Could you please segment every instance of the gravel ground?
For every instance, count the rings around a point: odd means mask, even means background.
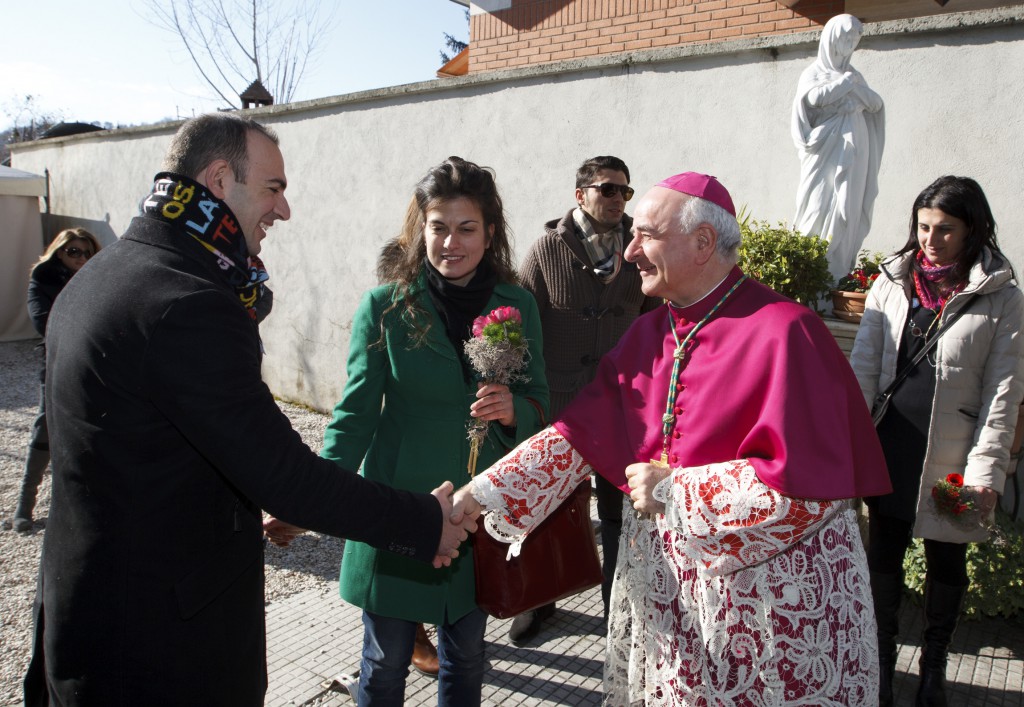
[[[18,534],[9,529],[17,503],[30,428],[38,408],[38,381],[33,341],[0,343],[0,518],[4,521],[0,534],[0,705],[19,705],[21,698],[21,682],[29,659],[32,634],[31,617],[39,558],[50,501],[50,474],[45,475],[34,515],[36,522],[31,534]],[[318,588],[324,592],[336,592],[343,541],[309,532],[284,549],[269,546],[266,555],[266,594],[268,602],[308,589]],[[329,416],[297,406],[281,403],[282,408],[306,443],[317,451],[320,447]]]

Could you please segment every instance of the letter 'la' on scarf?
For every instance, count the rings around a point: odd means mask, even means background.
[[[168,172],[161,172],[156,175],[152,192],[141,202],[141,215],[169,223],[193,238],[201,244],[215,261],[224,281],[234,289],[250,317],[257,321],[255,306],[264,293],[264,283],[270,278],[259,257],[249,255],[244,236],[236,218],[227,205],[215,197],[202,185],[187,177]]]

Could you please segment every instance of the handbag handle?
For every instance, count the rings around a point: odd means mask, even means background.
[[[886,390],[876,396],[875,403],[877,405],[885,401],[917,365],[920,361],[936,344],[939,338],[971,304],[977,296],[977,293],[973,293],[961,309],[952,314],[940,328],[932,339],[928,340],[911,362],[900,372]]]

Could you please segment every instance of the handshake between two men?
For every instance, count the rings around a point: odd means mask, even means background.
[[[454,486],[449,480],[431,492],[440,505],[442,517],[446,519],[442,526],[440,541],[432,563],[435,568],[451,565],[451,560],[459,556],[459,547],[468,537],[469,533],[476,531],[482,507],[471,495],[469,484],[454,493]],[[306,530],[276,518],[269,518],[263,525],[265,536],[272,543],[280,547],[286,547]]]

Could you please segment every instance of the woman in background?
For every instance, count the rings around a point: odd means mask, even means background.
[[[869,406],[953,316],[959,315],[891,395],[889,407],[877,427],[894,490],[890,495],[865,499],[870,513],[868,558],[877,623],[881,672],[880,704],[892,705],[899,603],[903,588],[903,559],[912,537],[923,537],[926,557],[925,617],[918,705],[947,705],[944,687],[947,654],[969,583],[966,567],[967,543],[987,540],[988,534],[981,523],[989,519],[1003,486],[1018,408],[1024,389],[1020,368],[1024,346],[1024,296],[1018,288],[1011,265],[997,245],[995,221],[981,187],[972,179],[945,175],[920,192],[912,207],[909,237],[904,247],[881,265],[881,273],[870,290],[850,360]],[[971,490],[980,516],[971,525],[958,523],[936,511],[930,495],[937,482],[954,473],[962,476],[964,488]]]
[[[347,468],[361,467],[365,477],[408,490],[432,490],[448,479],[458,487],[469,480],[467,424],[472,418],[491,422],[488,435],[480,451],[478,468],[484,469],[542,427],[548,404],[539,314],[533,296],[516,284],[502,203],[490,171],[453,156],[430,170],[417,185],[400,234],[383,247],[377,273],[382,284],[364,295],[352,324],[346,386],[326,433],[322,455]],[[402,704],[418,623],[437,624],[439,664],[438,705],[453,707],[479,706],[485,665],[483,641],[487,615],[476,606],[473,555],[468,544],[450,566],[439,570],[350,540],[346,545],[339,582],[342,598],[363,609],[364,639],[357,700],[360,707]],[[530,381],[509,386],[477,381],[462,351],[474,319],[502,306],[518,308],[530,350],[525,373]]]
[[[32,529],[34,511],[38,489],[50,460],[48,432],[45,415],[45,333],[50,311],[57,296],[75,273],[85,265],[92,256],[100,250],[100,245],[95,236],[83,228],[69,228],[61,231],[49,246],[31,271],[27,297],[29,316],[36,331],[44,339],[37,348],[41,353],[40,378],[40,409],[33,425],[19,499],[13,521],[13,529],[18,532],[27,532]]]

